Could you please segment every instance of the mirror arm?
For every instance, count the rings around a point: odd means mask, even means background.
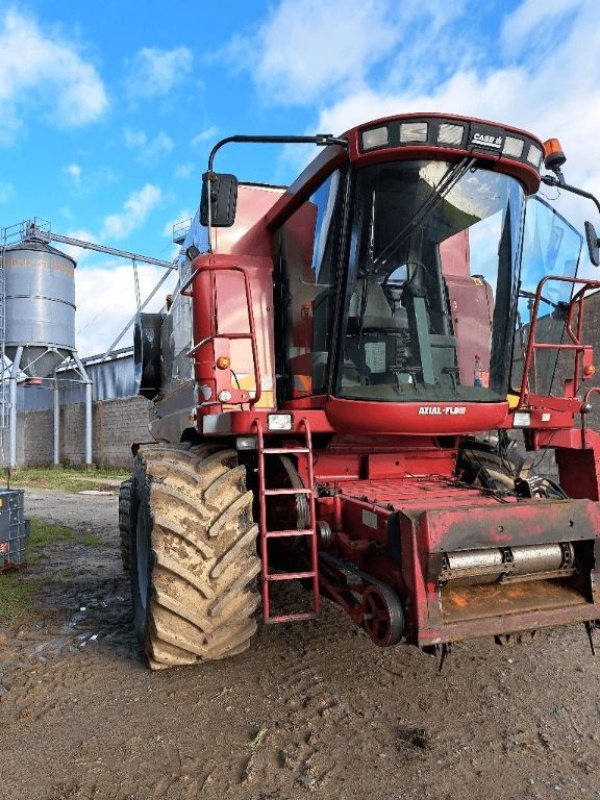
[[[591,193],[577,187],[568,184],[562,181],[558,178],[550,175],[541,175],[541,181],[546,185],[565,190],[593,201],[600,214],[600,201]]]
[[[314,136],[278,136],[256,135],[236,135],[225,138],[216,143],[209,154],[206,177],[208,195],[207,224],[208,252],[213,252],[212,241],[212,197],[211,184],[214,177],[214,162],[216,154],[225,144],[234,143],[301,144],[313,144],[320,146],[338,145],[347,149],[349,145],[348,140],[343,137],[336,137],[331,134],[318,134]]]
[[[348,146],[348,140],[343,137],[336,137],[330,134],[318,134],[314,136],[279,136],[257,135],[237,135],[228,137],[221,140],[213,147],[209,155],[208,164],[208,173],[213,172],[213,166],[215,157],[218,150],[226,144],[235,142],[240,143],[294,144],[296,143],[305,144],[314,144],[320,146],[338,145],[347,148]]]

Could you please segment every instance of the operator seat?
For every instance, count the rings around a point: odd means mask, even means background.
[[[390,303],[380,283],[375,278],[358,278],[350,299],[348,315],[349,327],[349,332],[352,332],[353,320],[358,327],[361,316],[363,297],[366,291],[366,298],[361,327],[365,329],[373,329],[406,328],[406,317],[402,309],[394,314]]]
[[[373,277],[357,278],[349,303],[347,334],[348,338],[345,345],[344,382],[347,387],[359,383],[377,383],[394,381],[393,374],[389,372],[389,366],[394,364],[399,331],[407,329],[408,323],[406,310],[400,307],[395,311],[381,284]],[[366,335],[359,336],[359,332]]]

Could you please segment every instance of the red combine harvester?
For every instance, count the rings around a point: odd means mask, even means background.
[[[475,119],[437,114],[409,114],[358,125],[341,137],[230,137],[211,151],[200,208],[181,250],[179,288],[163,314],[142,314],[134,339],[141,394],[154,400],[153,444],[136,445],[133,478],[123,485],[120,502],[123,555],[131,574],[136,629],[152,669],[235,655],[247,648],[256,629],[255,613],[260,604],[267,624],[316,618],[323,597],[338,604],[381,647],[403,641],[445,655],[452,642],[489,635],[500,639],[550,626],[584,622],[591,641],[600,616],[600,435],[585,424],[593,390],[582,391],[583,382],[594,374],[591,347],[583,342],[584,294],[600,284],[576,275],[585,238],[593,262],[598,264],[598,236],[589,222],[584,237],[537,194],[542,182],[595,199],[565,182],[561,169],[565,158],[556,139],[544,144],[521,130]],[[215,153],[227,142],[311,142],[324,148],[289,188],[238,183],[234,176],[213,172]],[[555,451],[559,480],[536,476],[509,435],[522,430],[526,451]],[[309,592],[277,594],[283,582],[300,581]],[[539,176],[543,164],[554,173]]]

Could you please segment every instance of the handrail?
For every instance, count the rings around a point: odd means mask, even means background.
[[[519,400],[517,408],[525,407],[528,394],[529,374],[535,350],[570,350],[576,353],[573,378],[574,388],[579,384],[579,361],[577,355],[586,351],[591,346],[582,344],[581,339],[583,332],[583,302],[585,293],[589,290],[600,288],[600,281],[574,277],[548,275],[543,277],[537,285],[532,310],[528,346],[523,368],[523,373]],[[582,284],[581,288],[575,293],[570,302],[565,328],[567,334],[571,340],[571,344],[535,342],[538,319],[539,304],[544,301],[542,294],[544,286],[551,281],[569,283],[573,285]],[[573,331],[573,320],[576,306],[578,311],[577,330]]]

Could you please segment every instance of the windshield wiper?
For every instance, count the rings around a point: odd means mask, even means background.
[[[449,167],[431,193],[409,221],[398,233],[370,265],[370,271],[376,271],[377,267],[383,265],[396,252],[399,247],[414,230],[424,222],[427,217],[442,201],[456,184],[475,163],[475,158],[465,157]]]

